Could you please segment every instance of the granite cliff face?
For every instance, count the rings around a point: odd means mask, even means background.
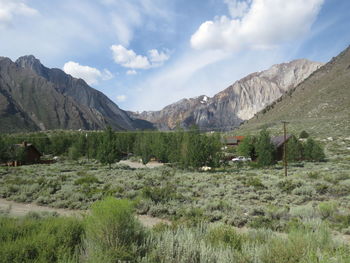
[[[275,65],[267,70],[251,74],[242,79],[237,81],[226,89],[220,92],[211,98],[204,95],[194,98],[188,99],[184,99],[168,106],[159,111],[142,112],[133,116],[152,122],[160,129],[173,129],[177,126],[187,128],[192,125],[198,125],[201,129],[208,130],[214,129],[227,130],[239,126],[242,122],[251,118],[258,112],[279,98],[289,90],[293,88],[310,76],[310,74],[322,66],[322,63],[312,62],[305,59],[301,59],[286,63]]]
[[[102,93],[88,86],[84,80],[74,78],[59,69],[49,69],[42,65],[39,60],[32,56],[24,56],[13,62],[8,58],[0,57],[0,119],[1,123],[0,132],[22,131],[58,129],[102,129],[108,125],[118,130],[132,130],[152,126],[149,122],[133,120],[126,112],[122,110]]]

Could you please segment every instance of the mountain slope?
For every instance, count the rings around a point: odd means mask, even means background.
[[[102,93],[88,86],[83,80],[74,78],[58,69],[49,69],[45,67],[34,56],[24,56],[13,62],[7,58],[0,58],[0,121],[5,124],[1,126],[0,131],[5,132],[12,131],[35,130],[62,129],[102,129],[110,124],[114,129],[123,130],[131,130],[140,128],[140,122],[136,122]]]
[[[345,136],[350,134],[350,46],[347,49],[315,72],[307,79],[298,86],[290,91],[275,103],[269,106],[243,125],[241,126],[240,130],[254,130],[263,126],[276,127],[281,126],[280,121],[285,120],[290,121],[289,128],[297,131],[306,130],[315,134],[326,135],[340,135]]]
[[[162,111],[144,112],[134,115],[140,118],[147,120],[156,124],[158,128],[165,129],[172,129],[179,125],[186,128],[192,125],[197,125],[202,129],[212,129],[229,130],[240,125],[243,121],[251,118],[256,113],[280,97],[286,92],[297,85],[323,64],[302,59],[272,66],[270,69],[264,71],[251,74],[235,83],[226,89],[211,98],[203,95],[196,98],[184,99],[178,102],[165,107]]]

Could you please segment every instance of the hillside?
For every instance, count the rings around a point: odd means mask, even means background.
[[[252,131],[265,126],[274,129],[280,129],[282,119],[290,122],[289,129],[298,132],[302,130],[306,130],[311,133],[326,136],[350,136],[350,46],[348,48],[316,71],[308,78],[295,88],[290,91],[280,99],[260,112],[253,118],[242,125],[238,132],[243,132]]]
[[[244,121],[252,118],[255,114],[280,97],[286,92],[297,85],[323,64],[302,59],[285,63],[275,65],[267,70],[250,74],[217,94],[213,98],[203,95],[195,98],[185,99],[167,106],[159,111],[142,112],[133,116],[155,123],[159,129],[174,129],[178,124],[182,127],[187,128],[193,125],[197,125],[203,130],[209,130],[213,129],[228,130],[238,126]]]
[[[149,128],[153,126],[145,121],[137,121],[129,117],[127,113],[122,110],[102,93],[88,86],[84,80],[74,78],[59,69],[49,69],[42,65],[39,60],[32,56],[24,56],[13,62],[8,58],[0,57],[0,119],[1,123],[0,132],[12,132],[57,129],[102,129],[108,125],[112,126],[115,130],[128,130],[141,129],[145,127]]]

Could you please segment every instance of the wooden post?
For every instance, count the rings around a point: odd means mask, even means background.
[[[283,121],[282,120],[284,132],[284,136],[283,153],[284,167],[285,177],[289,176],[288,175],[287,171],[287,167],[288,163],[287,162],[287,143],[286,141],[287,139],[286,124],[289,122]]]

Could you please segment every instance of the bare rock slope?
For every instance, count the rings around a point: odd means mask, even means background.
[[[264,71],[253,73],[236,82],[211,98],[204,95],[195,98],[185,99],[179,101],[166,107],[159,111],[146,111],[139,114],[133,114],[133,116],[152,122],[160,129],[173,129],[177,126],[187,128],[192,125],[197,125],[202,129],[213,129],[228,130],[238,126],[244,121],[250,119],[258,112],[279,98],[288,91],[296,86],[310,76],[316,70],[323,65],[322,63],[314,62],[303,59],[299,59],[286,63],[275,65]]]

